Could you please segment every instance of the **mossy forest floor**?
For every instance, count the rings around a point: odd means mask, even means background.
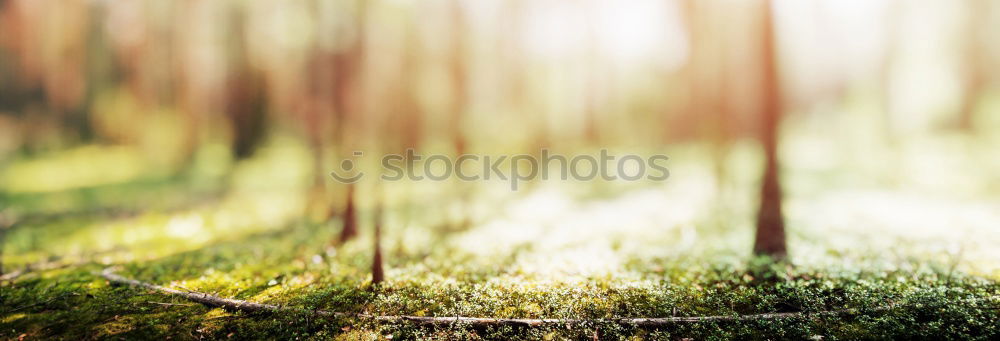
[[[347,244],[332,246],[341,226],[339,220],[323,221],[307,214],[308,154],[300,147],[275,143],[247,162],[218,164],[211,148],[200,151],[193,168],[179,172],[143,168],[130,161],[134,151],[87,148],[10,162],[4,171],[3,203],[16,210],[20,223],[6,232],[2,262],[7,273],[32,265],[35,269],[0,285],[0,339],[228,339],[677,339],[767,339],[1000,338],[1000,228],[1000,203],[987,186],[980,194],[947,197],[932,192],[868,187],[844,174],[805,167],[790,170],[787,209],[791,264],[768,265],[749,258],[755,173],[731,175],[726,185],[716,185],[710,168],[686,161],[706,153],[694,147],[673,149],[671,179],[663,183],[538,183],[512,194],[504,184],[473,184],[465,201],[454,183],[410,183],[387,187],[384,251],[388,281],[378,288],[370,285],[372,195],[361,192],[362,235]],[[322,319],[306,314],[251,315],[226,311],[135,288],[112,286],[96,274],[111,265],[123,276],[173,288],[259,302],[343,312],[388,315],[451,316],[514,318],[594,318],[735,315],[777,312],[813,312],[855,308],[858,314],[746,321],[685,323],[654,329],[600,322],[575,327],[472,327],[460,324],[433,327],[379,323],[353,318]],[[758,169],[738,147],[731,163]],[[53,167],[86,159],[86,167]],[[44,177],[66,179],[53,184]]]

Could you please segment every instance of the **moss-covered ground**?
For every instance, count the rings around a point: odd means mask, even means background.
[[[344,245],[333,244],[341,227],[338,219],[324,221],[308,213],[306,153],[299,147],[276,144],[247,162],[216,165],[209,149],[189,171],[139,170],[104,184],[85,177],[76,183],[51,184],[29,177],[46,163],[59,164],[66,153],[14,161],[5,166],[3,202],[16,211],[19,223],[5,232],[3,263],[6,273],[34,265],[33,270],[0,285],[0,339],[39,339],[557,339],[995,339],[1000,338],[1000,262],[997,200],[981,194],[953,198],[899,190],[811,185],[803,177],[844,184],[843,176],[801,169],[793,173],[788,207],[790,263],[771,264],[748,257],[752,235],[753,173],[733,177],[723,191],[698,163],[684,163],[685,155],[701,155],[700,151],[675,150],[672,178],[665,183],[585,184],[572,183],[536,184],[512,194],[503,184],[476,184],[467,200],[455,200],[455,184],[415,183],[387,188],[385,253],[388,282],[374,288],[370,282],[372,195],[361,194],[362,235]],[[112,286],[94,273],[113,265],[121,275],[164,286],[253,301],[345,312],[392,315],[534,318],[592,318],[733,315],[775,312],[811,312],[855,308],[858,314],[767,320],[686,323],[652,330],[600,322],[578,327],[424,327],[407,324],[380,324],[352,318],[326,319],[294,314],[250,315],[210,308],[178,298],[133,288]],[[73,151],[107,156],[107,151]]]

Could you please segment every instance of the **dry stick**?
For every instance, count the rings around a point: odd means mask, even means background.
[[[247,301],[223,298],[207,294],[190,291],[182,291],[123,277],[116,274],[109,268],[101,272],[102,277],[113,283],[139,287],[172,295],[180,296],[193,301],[212,307],[218,307],[247,312],[251,313],[287,311],[292,309],[285,308],[275,305],[256,303]]]
[[[464,317],[460,316],[446,317],[404,316],[383,316],[357,313],[357,314],[300,308],[258,303],[241,300],[224,298],[203,293],[181,291],[116,275],[109,267],[99,274],[112,283],[144,288],[162,293],[180,296],[208,306],[249,313],[282,312],[292,312],[307,313],[327,317],[352,317],[383,322],[410,322],[428,325],[448,325],[458,323],[479,326],[512,326],[579,325],[593,323],[613,323],[643,327],[659,327],[685,323],[742,321],[824,317],[860,314],[864,312],[883,312],[899,307],[902,303],[893,303],[867,310],[859,309],[844,309],[815,312],[798,312],[768,313],[728,316],[709,316],[646,318],[575,319],[525,319]],[[976,301],[1000,298],[1000,295],[970,300]]]
[[[12,281],[29,272],[24,269],[19,269],[5,274],[0,275],[0,282],[7,281]]]
[[[180,304],[174,303],[158,302],[154,302],[150,301],[145,303],[152,304],[166,306],[192,306],[195,304]]]

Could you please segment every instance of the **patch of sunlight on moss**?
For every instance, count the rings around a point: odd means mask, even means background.
[[[126,261],[154,257],[160,257],[196,249],[218,241],[231,239],[255,233],[282,228],[299,218],[305,202],[301,187],[304,183],[304,155],[294,152],[295,146],[288,146],[262,153],[260,158],[237,166],[237,172],[260,178],[266,182],[274,182],[277,187],[246,187],[241,190],[231,192],[218,203],[170,213],[147,212],[135,217],[86,224],[78,227],[66,234],[50,236],[42,240],[43,248],[49,253],[62,255],[104,252],[104,261]]]
[[[97,336],[102,337],[111,337],[131,331],[139,324],[141,317],[125,316],[117,316],[112,320],[104,323],[96,327]]]
[[[224,328],[225,324],[225,319],[235,315],[220,308],[215,308],[210,310],[202,315],[203,321],[199,324],[198,333],[209,334],[215,333]]]
[[[79,147],[37,159],[14,163],[3,171],[3,185],[7,191],[15,193],[54,192],[78,188],[127,182],[148,175],[142,154],[138,149],[132,147],[118,146],[111,147],[91,145]]]
[[[8,315],[3,317],[3,318],[0,322],[5,323],[11,323],[27,316],[27,314],[23,313],[15,313]]]
[[[230,196],[217,205],[182,211],[171,214],[147,213],[136,217],[83,226],[65,236],[54,236],[46,242],[46,249],[57,254],[81,254],[103,251],[107,261],[128,261],[153,257],[160,257],[200,248],[214,242],[237,238],[255,233],[283,228],[297,219],[304,201],[294,193],[244,193],[237,196]]]
[[[316,281],[316,277],[311,273],[307,273],[300,276],[295,276],[282,282],[273,280],[267,284],[271,286],[250,298],[251,301],[260,302],[272,302],[277,299],[282,300],[287,299],[287,293],[296,290],[301,289],[312,284]]]
[[[366,329],[352,329],[347,331],[336,336],[333,340],[342,341],[364,341],[384,339],[390,339],[372,330]]]
[[[712,181],[694,167],[678,167],[678,172],[688,177],[687,181],[668,184],[661,188],[635,190],[613,198],[578,202],[569,194],[550,187],[542,187],[520,200],[514,201],[504,210],[505,215],[481,225],[455,238],[451,245],[470,254],[485,258],[509,257],[511,252],[518,251],[514,267],[524,274],[555,276],[578,275],[583,276],[604,275],[619,271],[629,257],[644,256],[667,256],[693,247],[699,237],[693,226],[709,207],[712,192]],[[672,235],[666,232],[679,229],[680,240],[671,240]],[[672,246],[669,248],[650,248],[655,243]]]
[[[977,142],[969,141],[964,137],[956,135],[940,135],[932,137],[908,140],[902,147],[900,153],[899,173],[895,174],[908,189],[918,188],[927,191],[948,195],[959,194],[979,194],[984,180],[995,174],[998,169],[983,167],[996,158],[995,154],[991,156],[973,157],[974,155],[967,152]]]
[[[1000,203],[934,196],[908,192],[877,190],[843,190],[830,192],[818,198],[790,201],[787,211],[791,222],[797,222],[795,234],[805,239],[790,242],[797,263],[819,266],[841,263],[847,260],[848,256],[862,257],[866,255],[880,254],[885,267],[906,259],[937,259],[946,264],[954,263],[961,269],[981,274],[996,273],[1000,268],[1000,253],[995,246],[1000,244],[1000,233],[996,232],[995,223],[1000,220]],[[856,257],[853,261],[866,261]]]
[[[217,294],[226,297],[231,297],[236,295],[241,291],[250,288],[258,282],[252,278],[244,277],[230,273],[217,271],[210,269],[198,277],[170,282],[167,286],[179,290],[187,290],[217,292]]]
[[[232,316],[232,314],[220,308],[216,308],[210,310],[204,314],[204,317],[208,319],[219,318],[223,317]]]

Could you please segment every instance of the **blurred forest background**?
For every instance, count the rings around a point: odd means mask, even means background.
[[[1000,154],[1000,2],[923,0],[711,1],[671,0],[599,1],[388,0],[222,1],[1,0],[0,5],[0,207],[3,270],[48,263],[157,264],[171,269],[165,259],[228,242],[260,259],[269,252],[238,238],[305,224],[320,227],[291,229],[320,244],[308,247],[287,240],[270,246],[289,249],[288,265],[339,269],[334,259],[355,252],[367,263],[370,243],[341,245],[356,234],[370,241],[376,206],[385,206],[385,241],[389,279],[432,272],[474,282],[498,268],[502,275],[540,281],[604,275],[623,279],[663,270],[654,259],[709,259],[713,262],[742,263],[750,252],[765,159],[759,138],[775,112],[789,251],[796,264],[847,267],[858,265],[894,269],[933,264],[993,278],[1000,275]],[[622,153],[669,154],[671,177],[667,182],[535,182],[517,193],[496,182],[361,182],[356,188],[335,182],[327,176],[357,149],[373,155],[409,149],[424,153],[537,154],[542,147],[568,155],[592,153],[601,147]],[[197,269],[156,277],[163,280],[240,278],[207,271],[225,266],[190,259],[183,264]],[[254,273],[263,284],[274,278]]]

